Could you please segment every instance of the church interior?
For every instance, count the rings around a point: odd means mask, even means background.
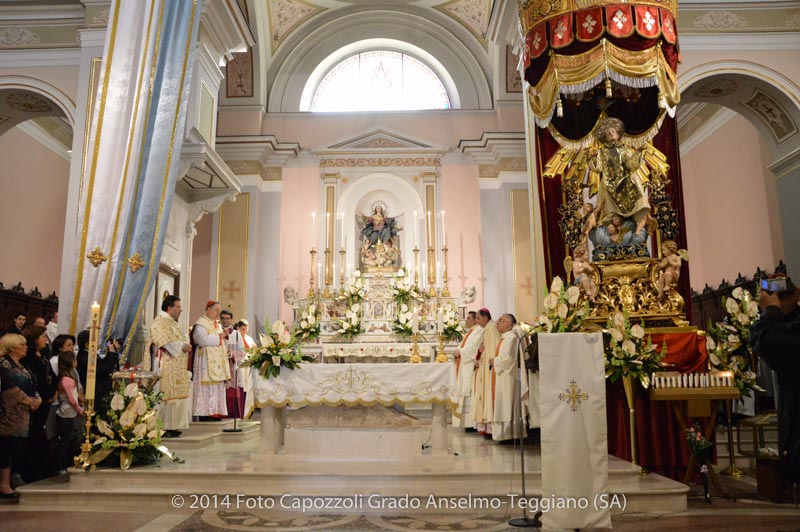
[[[800,472],[792,483],[781,456],[797,408],[780,401],[793,386],[759,349],[759,322],[769,315],[761,291],[790,294],[800,267],[800,3],[774,0],[9,0],[0,4],[0,210],[8,224],[0,248],[0,343],[2,379],[0,529],[5,530],[517,530],[798,530]]]

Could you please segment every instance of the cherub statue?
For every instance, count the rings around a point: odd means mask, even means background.
[[[469,285],[471,286],[465,286],[459,296],[460,300],[466,305],[471,303],[475,301],[476,293],[476,287]]]
[[[595,302],[597,287],[592,277],[593,269],[590,264],[588,248],[584,243],[575,248],[573,252],[572,269],[572,274],[574,277],[574,283],[586,294],[590,301]]]
[[[662,247],[663,257],[659,264],[658,269],[660,272],[655,284],[658,291],[658,298],[662,299],[667,290],[677,283],[680,275],[682,260],[688,260],[688,251],[678,248],[677,242],[670,240],[662,242]]]
[[[285,287],[283,292],[284,298],[285,303],[290,304],[288,305],[294,306],[298,300],[298,296],[296,290],[290,286]]]
[[[576,213],[581,222],[581,228],[582,232],[581,237],[581,242],[585,243],[587,240],[591,231],[597,226],[597,216],[599,215],[600,207],[596,207],[587,201],[578,209]]]

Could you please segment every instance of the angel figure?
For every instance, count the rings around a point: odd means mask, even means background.
[[[574,278],[574,284],[578,286],[587,296],[593,303],[597,301],[595,299],[597,287],[592,277],[593,269],[590,264],[588,248],[585,244],[581,244],[574,249],[571,263],[572,269],[572,274]]]
[[[675,241],[669,240],[662,243],[662,249],[663,257],[659,264],[658,269],[660,272],[656,282],[656,287],[658,291],[658,298],[661,299],[669,288],[676,284],[679,278],[682,260],[688,260],[688,251],[680,249]]]

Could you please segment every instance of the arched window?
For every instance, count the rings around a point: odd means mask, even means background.
[[[440,78],[429,66],[412,56],[398,51],[382,50],[373,50],[359,53],[347,57],[330,68],[315,88],[309,110],[315,112],[371,111],[388,111],[438,109],[451,109],[451,101],[445,86]]]

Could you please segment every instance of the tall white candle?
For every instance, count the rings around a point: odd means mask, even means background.
[[[412,310],[412,332],[413,334],[417,334],[419,329],[418,328],[418,317],[416,305],[415,305]]]
[[[418,215],[417,211],[414,211],[413,223],[414,231],[414,245],[418,250]]]
[[[87,374],[85,396],[88,400],[94,401],[96,376],[96,365],[99,335],[100,325],[100,306],[96,301],[91,305],[90,324],[90,335],[88,351]]]
[[[447,244],[446,230],[445,219],[445,211],[443,210],[441,211],[442,225],[443,245],[445,248]]]
[[[312,246],[310,247],[314,248],[314,244],[317,238],[316,221],[317,212],[313,212],[311,213],[312,219]]]
[[[444,332],[444,325],[443,312],[441,308],[437,311],[437,331],[440,335]]]

